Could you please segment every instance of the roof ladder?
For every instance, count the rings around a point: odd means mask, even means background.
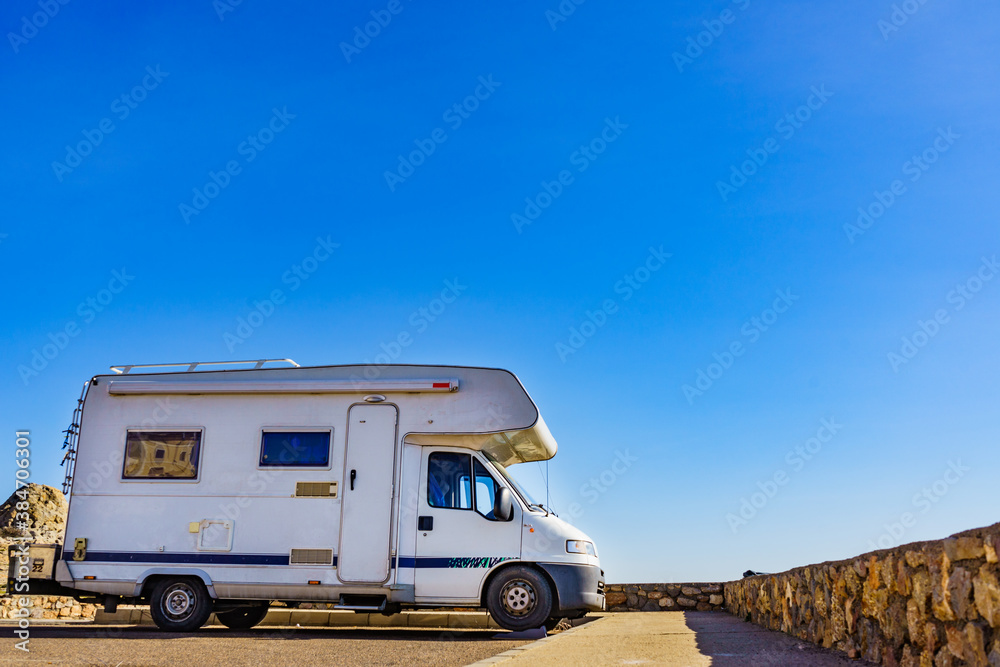
[[[63,495],[68,494],[72,485],[78,446],[83,405],[87,390],[90,384],[88,380],[83,388],[73,413],[70,426],[63,432],[65,436],[62,449],[66,451],[60,465],[66,468],[65,477],[62,486]]]

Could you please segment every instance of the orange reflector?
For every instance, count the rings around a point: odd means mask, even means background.
[[[96,578],[97,577],[90,575],[92,576],[84,576],[84,579],[87,580],[95,580]]]
[[[310,585],[319,585],[321,582],[318,580],[311,580],[307,582]]]

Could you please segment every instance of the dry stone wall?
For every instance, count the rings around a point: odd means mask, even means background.
[[[31,484],[26,487],[28,496],[23,500],[13,493],[0,507],[0,576],[0,587],[6,589],[8,570],[8,546],[15,542],[15,538],[26,537],[33,543],[62,544],[68,505],[63,494],[54,488],[42,485]],[[30,616],[36,619],[59,619],[68,620],[91,619],[95,617],[96,609],[94,605],[82,604],[70,597],[33,596]],[[5,596],[0,599],[0,619],[14,618],[13,613],[18,607],[16,597]],[[17,503],[25,503],[28,520],[22,527],[23,517]]]
[[[802,567],[778,574],[756,576],[725,584],[724,596],[729,612],[770,629],[776,630],[880,664],[907,667],[954,667],[965,665],[1000,667],[1000,562],[1000,523],[992,526],[960,533],[944,540],[910,544],[866,554],[852,559]]]
[[[723,583],[678,583],[676,584],[612,584],[605,586],[606,602],[608,611],[714,611],[723,609]]]

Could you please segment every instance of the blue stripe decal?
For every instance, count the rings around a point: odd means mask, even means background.
[[[398,557],[398,568],[437,569],[454,569],[489,568],[506,561],[515,560],[515,557],[483,556],[485,557]]]
[[[289,565],[289,556],[285,554],[278,555],[256,554],[204,553],[133,552],[107,552],[87,551],[85,562],[143,563],[196,564],[264,565]],[[73,561],[73,551],[65,550],[63,558],[67,561]]]
[[[115,552],[87,551],[85,562],[190,564],[245,565],[290,565],[289,556],[285,554],[242,554],[220,553],[134,552]],[[514,557],[483,556],[479,557],[395,557],[390,565],[394,568],[407,569],[457,569],[490,568],[500,563],[517,559]],[[73,562],[73,550],[64,550],[63,560]],[[332,567],[338,566],[338,556],[333,556]]]

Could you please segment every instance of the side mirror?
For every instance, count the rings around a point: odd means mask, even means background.
[[[513,501],[509,489],[501,486],[495,497],[493,512],[495,519],[501,521],[510,521],[513,517]]]

